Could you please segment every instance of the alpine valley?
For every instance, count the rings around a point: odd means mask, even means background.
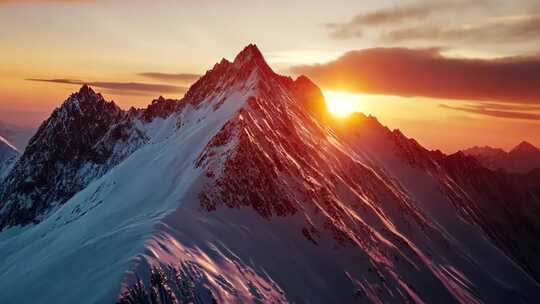
[[[0,303],[486,303],[539,303],[540,299],[540,180],[537,170],[521,174],[489,169],[471,156],[461,152],[449,155],[426,149],[397,130],[389,130],[373,117],[358,113],[339,119],[328,115],[321,90],[304,75],[294,79],[274,73],[255,45],[249,45],[231,61],[223,59],[191,86],[182,100],[156,99],[146,108],[123,110],[86,85],[65,100],[39,128],[22,153],[0,138]]]

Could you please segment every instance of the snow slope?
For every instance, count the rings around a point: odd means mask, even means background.
[[[484,195],[466,188],[461,178],[469,178],[470,169],[456,168],[448,156],[426,150],[397,131],[388,130],[371,117],[357,116],[345,127],[320,113],[320,90],[303,76],[295,80],[275,74],[254,45],[249,45],[231,62],[223,60],[199,80],[180,101],[157,100],[147,109],[118,113],[118,118],[108,123],[111,127],[129,121],[124,134],[139,134],[141,139],[133,145],[132,136],[113,137],[110,131],[101,132],[89,151],[101,151],[102,143],[116,151],[129,151],[121,154],[112,153],[81,187],[59,204],[43,200],[41,212],[32,224],[22,221],[6,225],[0,236],[0,303],[112,303],[139,278],[148,286],[150,267],[184,265],[193,276],[198,290],[209,290],[211,297],[201,296],[206,303],[212,297],[220,303],[351,303],[355,302],[476,303],[536,302],[540,297],[540,287],[513,252],[498,243],[510,240],[501,234],[487,234],[489,226],[499,233],[501,228],[488,217],[480,217],[483,205],[468,201],[475,195]],[[87,163],[77,167],[77,174],[88,173]],[[12,175],[12,185],[19,185],[22,176]],[[22,192],[10,196],[15,207]],[[17,166],[30,166],[20,159]],[[54,176],[65,178],[64,170]]]

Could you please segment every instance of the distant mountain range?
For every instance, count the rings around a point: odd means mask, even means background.
[[[22,151],[26,146],[31,137],[35,133],[36,129],[32,127],[16,125],[3,122],[0,121],[0,134],[5,140],[9,141],[11,145]]]
[[[475,147],[463,150],[464,154],[472,156],[478,160],[484,166],[493,170],[502,170],[511,173],[526,173],[531,171],[534,169],[540,169],[540,149],[525,141],[523,141],[511,150],[508,152],[498,148],[493,148],[488,146],[480,147]]]
[[[144,109],[123,110],[86,85],[66,99],[39,128],[20,156],[4,145],[13,160],[4,170],[0,191],[0,303],[470,303],[539,303],[540,299],[540,181],[538,173],[513,174],[487,169],[472,157],[460,152],[450,155],[428,150],[398,130],[389,130],[374,117],[357,114],[339,120],[328,115],[321,90],[306,77],[291,78],[275,74],[255,45],[249,45],[231,61],[223,59],[201,77],[180,100],[157,98]]]
[[[10,171],[12,166],[17,159],[19,155],[19,151],[7,140],[0,135],[0,183],[6,174]]]

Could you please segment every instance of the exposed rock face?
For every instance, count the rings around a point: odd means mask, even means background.
[[[72,95],[58,108],[52,113],[51,117],[42,124],[5,180],[0,196],[0,227],[38,222],[40,216],[55,206],[61,205],[92,181],[105,173],[146,141],[144,134],[135,128],[133,119],[113,103],[105,101],[101,95],[96,93],[89,87],[85,85],[78,92]]]

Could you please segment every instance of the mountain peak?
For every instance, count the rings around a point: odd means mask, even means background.
[[[243,67],[247,65],[252,66],[259,66],[265,69],[270,69],[265,60],[263,55],[255,44],[249,44],[239,53],[238,53],[233,62],[234,66],[239,67],[237,68]]]
[[[106,102],[102,95],[100,93],[96,93],[89,85],[83,84],[78,92],[72,94],[66,101],[66,102],[63,104],[71,109],[74,105],[78,110],[82,104],[92,104],[99,101]]]
[[[540,151],[540,149],[539,149],[530,143],[526,141],[523,141],[520,143],[510,151],[510,153],[514,152],[536,152]]]
[[[238,62],[237,61],[242,59],[243,58],[263,58],[263,55],[255,44],[249,44],[240,52],[237,55],[234,60],[234,62]]]
[[[224,87],[232,87],[233,84],[245,84],[254,73],[258,75],[254,81],[258,82],[262,79],[267,79],[276,75],[266,62],[262,54],[255,44],[248,44],[243,50],[238,53],[232,63],[222,58],[220,62],[215,64],[213,68],[209,70],[190,87],[184,96],[183,101],[197,105],[206,99],[212,94],[224,90]]]
[[[88,85],[87,84],[83,84],[80,89],[76,94],[81,97],[87,97],[99,95]]]
[[[536,168],[540,168],[540,149],[539,149],[527,141],[523,141],[508,152],[506,152],[499,148],[493,148],[488,146],[482,147],[473,147],[462,151],[466,154],[472,156],[478,160],[483,166],[492,170],[500,170],[512,173],[526,173]]]

